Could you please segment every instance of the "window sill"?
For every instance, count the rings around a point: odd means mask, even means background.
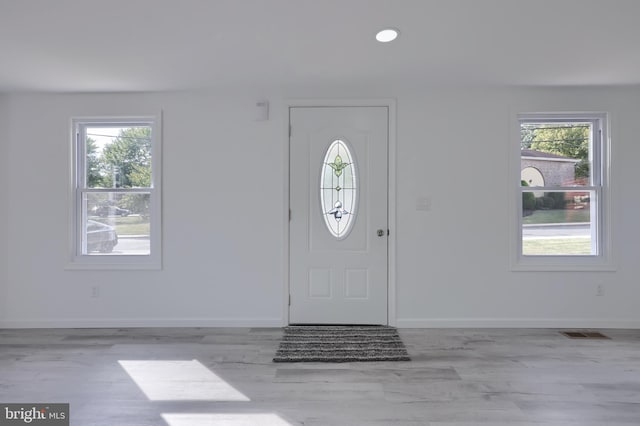
[[[77,271],[90,270],[162,270],[162,264],[158,261],[149,262],[115,261],[106,262],[72,261],[67,264],[64,269],[70,271],[79,270]]]
[[[540,259],[523,258],[517,261],[512,262],[511,271],[516,272],[613,272],[617,270],[617,266],[600,258],[560,258],[553,256],[544,257],[540,255]]]

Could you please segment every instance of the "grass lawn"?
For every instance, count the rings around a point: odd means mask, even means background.
[[[523,217],[522,220],[522,224],[537,224],[560,223],[569,223],[590,222],[590,214],[589,209],[566,210],[562,209],[555,209],[551,210],[535,210],[531,215]]]
[[[125,217],[116,217],[116,228],[119,235],[150,235],[150,224],[149,219],[141,216],[129,216]]]
[[[589,237],[583,237],[577,238],[543,238],[523,239],[523,255],[591,255],[591,241]]]
[[[150,235],[150,224],[149,219],[141,216],[128,216],[124,217],[116,216],[105,218],[95,218],[95,220],[116,227],[117,234],[122,236],[131,235]]]

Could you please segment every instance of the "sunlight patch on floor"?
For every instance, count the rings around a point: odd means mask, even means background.
[[[165,413],[161,416],[169,426],[210,426],[214,425],[219,426],[292,426],[276,414],[183,414]]]
[[[120,360],[119,363],[149,399],[153,401],[176,401],[180,400],[234,402],[239,401],[245,402],[251,400],[196,360],[185,361],[181,360]]]

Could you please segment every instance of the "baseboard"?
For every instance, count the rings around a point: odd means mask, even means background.
[[[253,328],[282,327],[288,324],[281,318],[209,319],[185,318],[183,319],[58,319],[44,320],[40,319],[22,320],[0,320],[0,328],[9,329],[40,328],[162,328],[201,327],[224,328],[222,327]],[[392,325],[398,328],[548,328],[552,329],[559,328],[579,329],[583,328],[596,329],[640,329],[640,320],[630,319],[603,319],[583,318],[561,319],[501,318],[458,318],[412,319],[401,318],[395,320]]]
[[[580,329],[584,328],[595,329],[640,329],[640,319],[605,319],[583,318],[573,318],[569,319],[563,318],[548,319],[526,318],[438,318],[436,319],[397,319],[395,322],[397,328],[563,328]]]
[[[214,327],[218,328],[227,327],[249,327],[253,328],[282,327],[286,324],[282,318],[260,318],[230,319],[186,318],[184,319],[76,319],[26,320],[0,320],[0,328],[10,329],[33,328],[168,328],[191,327]]]

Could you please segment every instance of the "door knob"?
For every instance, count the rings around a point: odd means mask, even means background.
[[[377,232],[377,236],[379,237],[383,237],[384,235],[384,230],[382,229],[378,229]]]

